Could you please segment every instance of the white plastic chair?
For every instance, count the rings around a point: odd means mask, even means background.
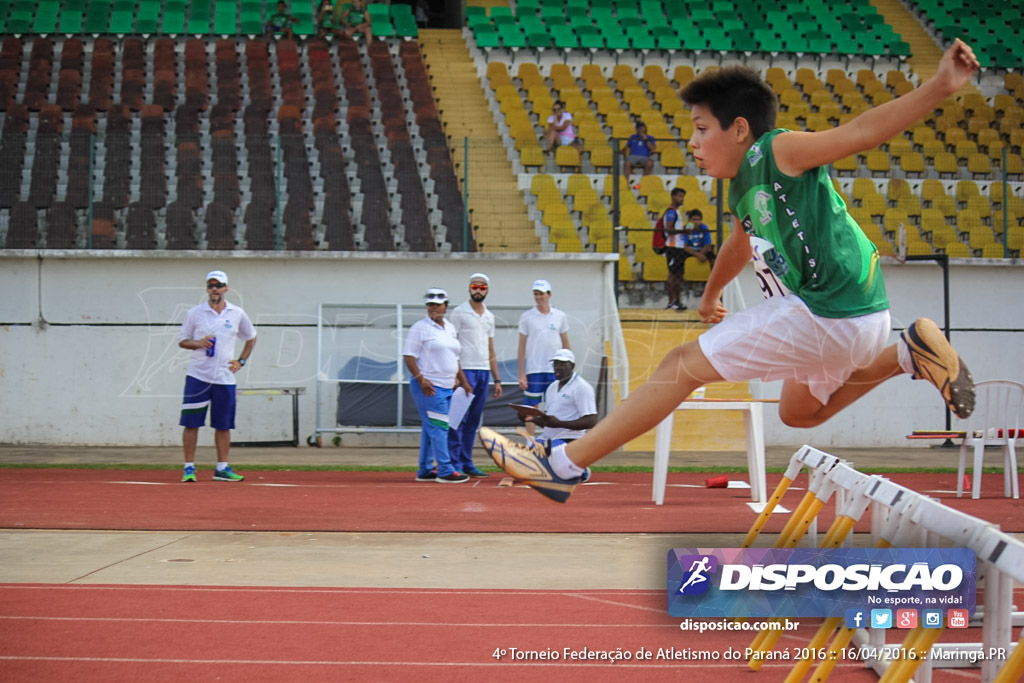
[[[1019,499],[1019,486],[1015,445],[1019,432],[1021,408],[1024,403],[1024,384],[1006,380],[990,380],[976,383],[976,406],[974,412],[966,421],[966,434],[961,444],[957,483],[957,498],[962,496],[968,447],[974,447],[972,499],[980,498],[981,474],[985,447],[989,445],[1001,445],[1004,458],[1004,496]]]

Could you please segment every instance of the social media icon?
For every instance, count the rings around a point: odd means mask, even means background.
[[[887,629],[892,628],[892,611],[889,609],[871,609],[871,628]]]
[[[960,629],[968,627],[968,610],[964,609],[951,609],[947,611],[947,624],[948,628],[956,628]]]
[[[936,609],[930,609],[928,610],[923,610],[921,614],[922,624],[924,628],[942,628],[943,622],[943,611]]]
[[[896,628],[903,629],[913,629],[917,627],[918,621],[918,617],[917,610],[913,609],[901,609],[896,611]]]
[[[868,626],[867,621],[867,612],[863,609],[852,608],[845,611],[845,623],[846,627],[852,629],[861,628],[865,628]]]

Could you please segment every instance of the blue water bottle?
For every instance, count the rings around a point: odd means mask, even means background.
[[[215,357],[215,351],[216,337],[211,337],[210,340],[211,344],[210,347],[206,348],[205,351],[207,357]]]

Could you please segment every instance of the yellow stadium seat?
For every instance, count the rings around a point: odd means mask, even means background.
[[[543,193],[558,193],[558,189],[554,179],[550,174],[535,174],[531,180],[531,193],[535,195],[539,195]]]
[[[908,182],[904,179],[894,178],[889,181],[886,191],[886,198],[890,201],[897,201],[902,198],[915,196]]]
[[[520,150],[520,163],[525,167],[542,167],[546,162],[546,158],[544,153],[539,144],[535,143],[524,147]]]
[[[702,262],[694,257],[685,259],[683,279],[688,282],[706,282],[711,272],[711,264],[707,261]]]
[[[873,176],[886,175],[890,174],[891,170],[889,155],[885,152],[880,150],[870,150],[864,155],[866,167]]]
[[[941,177],[948,176],[955,177],[959,175],[959,168],[955,155],[949,152],[941,152],[935,154],[933,161],[933,168]]]
[[[925,164],[923,155],[917,152],[907,152],[899,157],[899,166],[902,171],[912,177],[921,177],[925,171]]]
[[[648,212],[656,214],[660,216],[671,204],[671,196],[669,192],[665,190],[653,192],[647,197],[647,208]]]
[[[563,169],[578,169],[580,165],[580,154],[578,148],[572,145],[562,145],[557,148],[555,152],[555,165]]]
[[[971,258],[973,255],[968,245],[958,241],[948,243],[945,247],[945,253],[952,258]]]
[[[644,207],[637,203],[633,203],[620,206],[620,210],[619,223],[626,227],[637,229],[643,229],[653,227]]]
[[[665,86],[671,87],[670,82],[664,72],[663,68],[658,65],[652,64],[644,66],[643,73],[643,79],[647,84],[649,88]]]
[[[958,126],[954,125],[949,127],[943,128],[943,140],[947,146],[955,147],[958,143],[968,140],[966,131]]]
[[[566,87],[576,87],[576,80],[567,64],[561,63],[555,63],[551,65],[549,75],[554,87],[560,90]]]
[[[958,203],[965,207],[968,199],[972,197],[980,197],[980,191],[977,184],[972,180],[961,180],[956,183],[954,196]]]
[[[997,258],[1001,259],[1004,258],[1004,248],[1002,244],[992,242],[994,243],[985,244],[982,248],[981,256],[984,258]]]
[[[686,85],[695,78],[695,73],[693,67],[689,65],[680,65],[675,68],[673,72],[673,80],[678,88],[681,88]]]
[[[623,254],[620,258],[618,270],[618,280],[627,282],[636,280],[632,269],[632,265],[627,257]],[[603,252],[602,248],[597,250]]]
[[[673,123],[674,127],[679,131],[678,136],[684,140],[688,140],[692,137],[693,131],[693,125],[690,113],[687,111],[678,113],[674,116]]]
[[[660,158],[660,162],[665,169],[678,171],[686,166],[687,161],[685,152],[677,145],[670,143],[664,143],[661,149]]]
[[[544,77],[540,74],[539,68],[537,64],[530,62],[520,62],[517,72],[517,77],[520,81],[523,88],[527,89],[537,84],[544,85],[545,81]]]
[[[613,164],[614,156],[611,146],[607,144],[603,144],[590,150],[590,163],[597,169],[606,169],[610,170]]]
[[[698,195],[704,196],[706,202],[707,198],[700,186],[700,181],[695,177],[687,175],[679,175],[672,187],[678,187],[683,189],[686,193],[686,201],[693,202]]]
[[[648,175],[641,178],[637,192],[639,197],[649,197],[651,193],[665,190],[664,180],[659,175]]]
[[[841,176],[854,175],[858,171],[857,155],[850,155],[840,159],[833,163],[833,167],[836,173]]]

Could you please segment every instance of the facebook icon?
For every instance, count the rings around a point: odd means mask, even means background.
[[[845,617],[845,624],[847,628],[854,629],[867,627],[867,615],[866,610],[862,609],[852,608],[846,610]]]

